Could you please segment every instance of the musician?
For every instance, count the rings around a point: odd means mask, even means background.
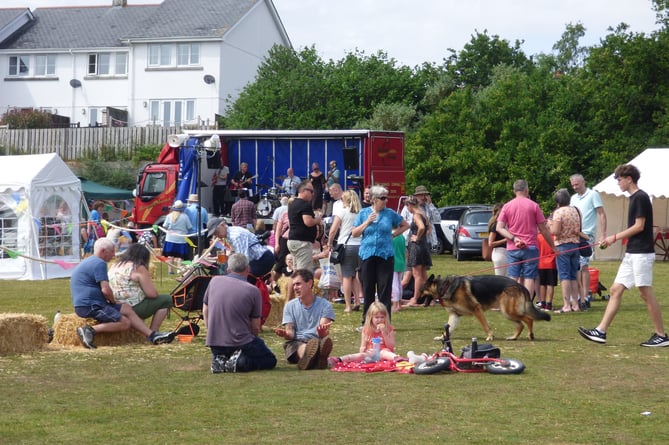
[[[226,165],[221,168],[216,170],[212,178],[213,196],[212,215],[224,216],[227,212],[225,197],[226,193],[229,169]]]
[[[252,173],[248,171],[248,165],[245,161],[240,164],[240,170],[236,172],[231,181],[231,190],[237,190],[251,187],[252,181],[254,177]]]
[[[289,196],[295,196],[297,190],[297,186],[298,186],[302,180],[294,175],[294,169],[291,167],[287,169],[287,174],[286,178],[282,182],[281,188],[284,193]]]

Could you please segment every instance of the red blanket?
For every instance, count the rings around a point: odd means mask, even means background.
[[[398,362],[386,360],[382,360],[382,361],[370,363],[366,363],[361,361],[353,362],[337,362],[331,369],[331,371],[342,372],[388,372],[413,373],[413,367],[415,366],[407,361],[402,361]]]

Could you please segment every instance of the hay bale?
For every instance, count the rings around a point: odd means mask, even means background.
[[[62,314],[54,326],[54,333],[52,345],[63,346],[83,346],[76,332],[77,328],[86,325],[93,326],[99,323],[95,320],[90,318],[83,319],[75,314]],[[99,333],[95,335],[94,342],[96,346],[118,346],[132,344],[147,344],[147,339],[143,334],[132,328],[126,331],[107,333]]]
[[[31,314],[13,313],[4,313],[0,315],[0,356],[5,355],[39,351],[46,349],[49,337],[47,320],[44,316]]]
[[[285,304],[285,299],[283,295],[276,293],[270,294],[271,309],[266,321],[264,325],[271,329],[272,329],[281,325],[283,317],[283,311]]]

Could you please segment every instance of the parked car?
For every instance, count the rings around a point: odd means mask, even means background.
[[[454,239],[453,254],[457,261],[461,261],[469,258],[482,257],[482,240],[488,238],[488,223],[492,215],[492,210],[489,206],[485,208],[472,208],[468,209],[463,212],[457,225],[456,234]]]
[[[453,251],[454,237],[460,218],[464,211],[473,208],[488,208],[490,207],[482,204],[472,204],[468,205],[461,205],[442,207],[438,209],[441,216],[441,221],[440,226],[437,230],[438,239],[440,230],[443,235],[440,240],[443,245],[440,251]]]

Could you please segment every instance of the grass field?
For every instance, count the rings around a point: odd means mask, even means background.
[[[638,347],[653,331],[639,294],[634,290],[627,293],[604,347],[580,339],[576,326],[594,327],[600,319],[606,302],[596,301],[587,313],[555,314],[552,321],[535,324],[536,341],[530,343],[524,335],[516,342],[502,340],[514,330],[512,324],[495,312],[486,313],[504,357],[517,358],[527,365],[522,375],[452,374],[425,376],[390,373],[337,373],[326,371],[299,371],[285,363],[280,339],[267,330],[261,335],[280,360],[277,369],[265,372],[212,375],[209,371],[211,357],[201,335],[191,344],[145,345],[92,349],[76,348],[13,356],[0,357],[0,380],[4,394],[0,401],[0,444],[88,443],[149,444],[193,443],[220,444],[276,443],[323,444],[392,443],[412,444],[464,442],[474,444],[645,444],[669,442],[669,414],[667,374],[669,350]],[[39,313],[51,320],[56,310],[71,312],[68,279],[37,282],[4,281],[0,287],[0,306],[3,312]],[[447,317],[442,308],[407,308],[392,318],[397,334],[398,352],[436,350],[440,344],[434,341]],[[357,350],[359,313],[343,314],[343,305],[335,305],[337,319],[332,331],[337,356]],[[436,274],[465,274],[482,271],[488,264],[481,262],[456,262],[448,255],[434,258]],[[655,264],[655,291],[669,319],[669,262]],[[485,336],[477,320],[466,316],[452,337],[456,351],[476,335],[481,341]],[[603,284],[609,288],[619,263],[597,262]],[[161,290],[167,293],[175,284],[164,276],[158,283]],[[168,328],[178,323],[174,317],[166,322]],[[561,296],[556,290],[556,306],[560,308]]]

